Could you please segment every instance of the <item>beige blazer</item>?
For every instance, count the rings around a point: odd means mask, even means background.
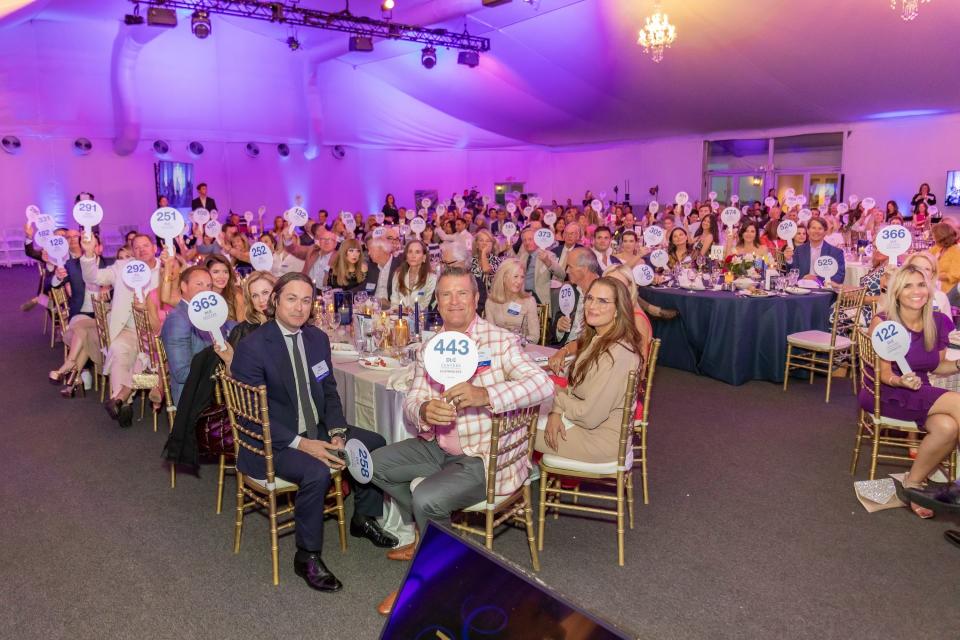
[[[551,413],[560,414],[573,425],[566,428],[566,439],[559,439],[558,451],[552,450],[543,439],[542,432],[538,432],[536,450],[548,453],[556,453],[564,457],[591,463],[613,462],[617,459],[626,380],[630,372],[640,367],[640,357],[621,344],[616,344],[607,354],[603,354],[588,372],[580,385],[563,389],[558,388]]]
[[[518,302],[521,307],[519,313],[515,315],[509,313],[509,303],[497,303],[488,298],[485,304],[485,319],[501,328],[514,332],[520,329],[525,319],[526,322],[525,334],[529,341],[536,343],[540,338],[539,319],[536,300],[530,295]]]
[[[540,260],[536,254],[530,255],[521,247],[517,256],[521,263],[521,268],[525,270],[528,256],[536,262],[534,287],[537,297],[541,303],[549,304],[551,300],[551,293],[550,282],[552,278],[562,281],[566,278],[564,270],[560,265],[556,255],[549,251],[546,252],[549,260],[549,265]]]
[[[132,303],[136,292],[124,283],[122,277],[122,270],[131,260],[122,260],[104,268],[97,268],[97,260],[94,258],[80,257],[80,263],[84,281],[87,285],[108,286],[114,287],[108,321],[111,341],[129,324],[132,326]],[[144,296],[158,287],[161,264],[158,259],[155,266],[151,271],[151,279],[144,291]]]

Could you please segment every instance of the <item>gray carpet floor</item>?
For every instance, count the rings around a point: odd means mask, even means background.
[[[956,589],[960,551],[943,541],[942,532],[959,524],[942,517],[922,522],[902,508],[868,515],[855,498],[848,469],[854,430],[855,405],[849,388],[838,384],[831,404],[823,404],[823,383],[793,385],[787,393],[766,382],[737,387],[663,368],[656,379],[651,430],[651,505],[639,506],[636,528],[627,534],[627,566],[616,566],[615,524],[570,516],[548,521],[540,579],[584,606],[641,638],[957,638],[960,634]],[[249,518],[240,555],[232,554],[232,513],[214,514],[215,469],[204,468],[200,478],[182,474],[172,491],[160,455],[165,435],[151,431],[149,418],[122,432],[92,397],[63,400],[44,378],[63,356],[40,332],[41,311],[22,313],[16,308],[35,287],[35,271],[19,268],[0,271],[0,327],[4,480],[0,485],[0,609],[2,638],[376,638],[383,624],[374,607],[401,579],[406,565],[390,561],[365,540],[350,539],[347,553],[338,552],[335,525],[328,521],[326,562],[346,585],[338,595],[311,592],[292,572],[293,537],[281,540],[281,585],[271,586],[265,519]],[[530,562],[522,531],[508,530],[496,539],[495,550],[522,567]]]

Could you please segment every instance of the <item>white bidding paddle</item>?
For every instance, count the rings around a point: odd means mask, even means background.
[[[554,242],[554,232],[548,228],[541,228],[536,230],[534,236],[535,244],[541,249],[547,250]]]
[[[830,256],[820,256],[817,260],[814,266],[814,273],[828,281],[839,271],[839,265],[837,260]]]
[[[591,200],[591,207],[596,213],[600,213],[603,209],[603,205],[602,201],[598,199]]]
[[[649,212],[653,215],[654,215],[658,212],[659,208],[659,203],[655,200],[649,203],[647,208]]]
[[[414,217],[410,222],[409,226],[410,230],[414,232],[417,236],[419,238],[426,227],[426,221],[421,217]]]
[[[76,222],[83,227],[84,239],[89,240],[92,233],[92,228],[101,223],[103,216],[103,211],[100,205],[96,202],[92,200],[81,200],[74,205],[73,212],[73,216]]]
[[[478,347],[475,341],[463,333],[452,331],[444,331],[431,338],[425,347],[423,353],[424,367],[430,378],[443,386],[445,390],[463,382],[469,381],[475,373],[479,363],[479,356]]]
[[[663,241],[665,232],[663,228],[656,225],[652,225],[643,232],[643,239],[646,246],[651,247],[659,246]]]
[[[215,342],[220,349],[224,348],[225,342],[221,329],[228,316],[228,307],[224,297],[212,291],[205,291],[197,294],[188,302],[188,315],[191,322],[197,329],[210,332]]]
[[[682,206],[686,204],[689,200],[689,196],[685,191],[681,191],[676,194],[675,199],[676,204]]]
[[[68,244],[66,238],[59,236],[51,236],[46,243],[46,251],[48,255],[58,267],[63,267],[65,263],[69,250]]]
[[[258,271],[270,271],[273,265],[273,255],[268,245],[262,242],[255,242],[250,248],[249,252],[251,265]]]
[[[553,226],[557,219],[556,213],[552,211],[548,211],[548,212],[544,214],[543,221],[546,225]]]
[[[655,249],[649,256],[650,263],[659,269],[667,266],[669,259],[669,255],[667,251],[663,249]]]
[[[909,250],[912,243],[912,239],[911,235],[906,228],[901,225],[892,225],[882,228],[879,232],[875,242],[877,249],[890,258],[894,265],[898,257]]]
[[[39,208],[35,205],[31,204],[26,207],[26,217],[29,222],[35,223],[36,219],[40,214]]]
[[[344,449],[347,459],[347,468],[354,479],[363,484],[367,484],[372,480],[373,474],[373,461],[368,449],[359,439],[350,439],[345,444]]]
[[[871,335],[871,342],[878,356],[885,360],[896,362],[900,369],[902,374],[912,374],[913,372],[906,360],[905,356],[909,350],[911,339],[906,329],[899,323],[892,321],[884,321],[876,326]]]
[[[512,215],[513,214],[515,213],[517,209],[517,205],[513,202],[508,202],[506,205],[506,209],[508,213]]]
[[[131,259],[124,264],[121,274],[122,281],[129,287],[134,290],[138,300],[142,303],[145,301],[144,294],[144,288],[150,283],[151,277],[151,272],[148,266],[145,262]]]
[[[165,240],[170,257],[175,255],[174,239],[178,236],[183,233],[185,225],[184,219],[178,210],[170,207],[163,207],[158,209],[151,215],[150,222],[151,228],[156,235]]]
[[[562,314],[566,316],[571,316],[575,308],[575,293],[573,287],[569,284],[564,284],[560,289],[558,294],[559,300],[559,307]]]
[[[502,235],[509,241],[512,237],[516,234],[517,230],[515,223],[508,221],[502,225],[501,230]]]
[[[791,220],[785,220],[780,222],[777,228],[778,237],[787,241],[789,248],[793,250],[794,246],[792,241],[797,232],[797,224]]]
[[[741,220],[741,213],[739,209],[731,206],[724,209],[720,216],[723,224],[727,226],[729,235],[733,235],[733,227]]]
[[[641,263],[634,267],[633,274],[634,279],[637,285],[642,286],[647,286],[653,281],[654,275],[654,271],[649,267],[651,266]]]

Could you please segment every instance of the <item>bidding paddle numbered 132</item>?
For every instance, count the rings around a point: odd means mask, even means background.
[[[896,362],[900,369],[902,374],[906,375],[914,373],[905,358],[910,346],[911,338],[904,326],[894,321],[885,321],[878,324],[871,334],[871,343],[878,356],[887,361]]]

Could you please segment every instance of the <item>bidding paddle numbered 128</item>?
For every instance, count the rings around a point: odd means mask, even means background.
[[[894,321],[885,321],[878,324],[874,329],[871,335],[871,342],[874,349],[880,358],[897,363],[903,375],[913,373],[905,357],[910,348],[911,338],[904,326]]]
[[[463,333],[451,331],[444,331],[431,338],[424,348],[423,356],[425,369],[430,378],[444,386],[445,390],[450,388],[460,383],[469,381],[476,371],[479,363],[479,351],[476,342],[471,338]]]
[[[215,342],[220,349],[224,349],[225,343],[221,328],[228,318],[228,307],[225,299],[220,295],[210,290],[196,294],[188,303],[188,315],[191,322],[197,329],[210,332]]]
[[[63,236],[51,236],[46,243],[46,251],[49,258],[59,267],[63,267],[69,252],[68,242]]]

